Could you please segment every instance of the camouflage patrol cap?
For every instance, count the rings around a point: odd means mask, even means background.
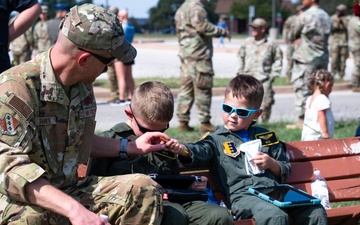
[[[48,6],[44,5],[42,5],[41,8],[42,12],[40,13],[48,13],[49,9],[48,11]]]
[[[346,11],[347,7],[345,6],[347,5],[341,4],[337,6],[336,9],[336,10],[341,11]]]
[[[250,26],[255,28],[262,27],[266,27],[266,21],[264,19],[260,18],[256,18],[250,25]]]
[[[60,27],[62,34],[65,36],[76,45],[87,49],[98,50],[107,50],[116,58],[123,62],[129,62],[133,61],[137,53],[134,47],[127,42],[124,36],[124,32],[120,23],[116,15],[112,12],[102,7],[92,4],[84,4],[82,5],[72,7],[65,17],[61,22]]]

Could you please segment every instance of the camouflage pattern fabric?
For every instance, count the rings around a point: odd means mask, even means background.
[[[336,14],[331,16],[333,28],[331,32],[330,39],[330,47],[331,67],[331,71],[334,76],[338,73],[340,79],[343,79],[345,75],[346,60],[348,56],[348,36],[347,29],[349,18],[346,16],[340,17]]]
[[[307,87],[307,77],[316,69],[327,69],[329,60],[328,43],[329,36],[332,28],[331,20],[328,14],[322,9],[317,6],[312,6],[301,14],[299,16],[295,23],[290,36],[292,40],[300,39],[299,44],[294,47],[295,49],[293,57],[294,61],[291,80],[296,97],[295,102],[296,111],[299,117],[304,116],[304,109],[306,98],[311,95]]]
[[[29,221],[30,224],[68,224],[62,218],[49,212],[45,212],[30,204],[25,193],[25,185],[41,177],[47,179],[53,186],[68,193],[82,203],[92,205],[95,213],[105,209],[114,224],[139,224],[139,220],[147,222],[143,224],[156,224],[156,220],[161,218],[161,210],[160,188],[150,180],[138,175],[131,175],[127,177],[101,178],[92,178],[91,182],[85,184],[78,181],[77,172],[78,164],[86,164],[89,158],[92,144],[92,137],[94,133],[95,125],[96,103],[91,85],[79,83],[66,90],[56,79],[49,58],[50,49],[40,54],[33,60],[12,68],[1,74],[0,93],[0,166],[0,171],[3,175],[0,187],[1,198],[0,205],[1,224],[26,224],[21,221],[12,223],[8,223],[14,219]],[[97,180],[99,187],[109,184],[109,189],[102,189],[108,194],[97,198],[92,198]],[[109,193],[116,189],[120,196],[119,200]],[[7,210],[11,208],[19,213],[14,216]],[[42,213],[53,216],[47,221],[43,221],[48,217],[42,217]],[[108,202],[115,203],[116,204],[104,204],[101,202]],[[141,206],[133,202],[138,201]],[[121,198],[126,194],[127,198]]]
[[[33,32],[35,49],[37,49],[39,53],[43,52],[47,50],[51,47],[51,44],[50,39],[48,33],[48,21],[39,21],[39,22],[35,24]]]
[[[25,33],[21,35],[13,41],[11,43],[11,49],[14,59],[13,65],[17,65],[25,62],[30,60],[31,58],[33,47],[33,39],[32,28],[29,28]]]
[[[188,122],[190,119],[190,110],[195,100],[198,112],[198,117],[201,123],[205,123],[210,122],[210,111],[214,71],[212,67],[212,58],[213,52],[212,37],[218,37],[227,35],[225,29],[216,26],[208,21],[206,12],[202,3],[197,0],[186,0],[177,11],[175,15],[176,30],[179,46],[179,56],[181,63],[181,85],[178,97],[178,105],[177,112],[178,120],[182,122]]]
[[[249,37],[242,43],[238,53],[239,63],[239,68],[236,74],[245,74],[250,75],[254,77],[263,83],[264,89],[264,99],[262,103],[261,107],[266,113],[264,114],[263,121],[267,121],[269,119],[271,112],[271,107],[275,102],[274,97],[274,93],[272,85],[276,77],[280,76],[282,67],[282,61],[283,55],[281,50],[277,43],[273,40],[266,37],[260,40],[256,41],[253,37]]]
[[[355,66],[353,71],[352,74],[351,82],[353,87],[360,87],[360,33],[359,29],[360,25],[360,20],[358,16],[352,16],[350,20],[349,19],[348,29],[348,33],[349,39],[348,43],[349,49],[353,56],[354,64]]]
[[[287,62],[286,69],[286,76],[287,82],[290,82],[291,78],[291,74],[293,63],[293,61],[294,45],[293,41],[290,36],[291,35],[291,31],[293,24],[294,24],[297,17],[296,15],[292,15],[285,20],[283,27],[282,38],[284,39],[287,46],[286,55]]]
[[[118,83],[115,71],[114,65],[112,64],[113,65],[109,65],[107,69],[107,73],[109,82],[110,94],[110,100],[113,101],[114,101],[120,98],[119,97]]]

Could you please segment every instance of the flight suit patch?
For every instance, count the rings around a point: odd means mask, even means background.
[[[223,143],[224,149],[224,154],[231,157],[235,158],[240,154],[240,150],[237,149],[235,143],[233,142],[225,142]]]
[[[279,140],[274,131],[270,131],[268,132],[260,133],[255,135],[256,140],[257,139],[260,139],[262,143],[262,147],[264,147],[274,145],[279,143]]]

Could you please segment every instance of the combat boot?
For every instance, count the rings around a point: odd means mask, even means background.
[[[302,129],[303,127],[304,121],[304,117],[299,117],[299,118],[298,122],[294,124],[290,124],[286,125],[286,129]]]
[[[181,131],[193,131],[194,129],[194,128],[189,126],[188,123],[189,122],[185,122],[184,121],[180,122],[180,123],[178,127],[178,130]]]
[[[214,132],[216,129],[215,125],[214,127],[210,122],[204,122],[206,123],[201,123],[199,130],[201,132]]]

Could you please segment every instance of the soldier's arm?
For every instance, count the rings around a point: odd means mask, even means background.
[[[280,76],[282,68],[282,63],[283,55],[282,51],[279,46],[275,43],[273,43],[273,63],[271,69],[271,74],[270,76],[273,80],[276,77]]]
[[[242,74],[244,73],[245,61],[245,45],[241,45],[241,46],[237,55],[238,59],[239,66],[237,71],[236,73],[237,75]]]
[[[225,29],[217,26],[209,22],[207,18],[207,14],[204,8],[197,7],[193,9],[192,9],[190,14],[191,18],[190,19],[192,24],[196,30],[200,35],[209,36],[219,37],[220,36],[230,36],[228,31]]]
[[[41,8],[39,3],[36,3],[30,7],[20,12],[14,22],[9,25],[9,42],[11,42],[22,34],[34,24],[41,12]]]

